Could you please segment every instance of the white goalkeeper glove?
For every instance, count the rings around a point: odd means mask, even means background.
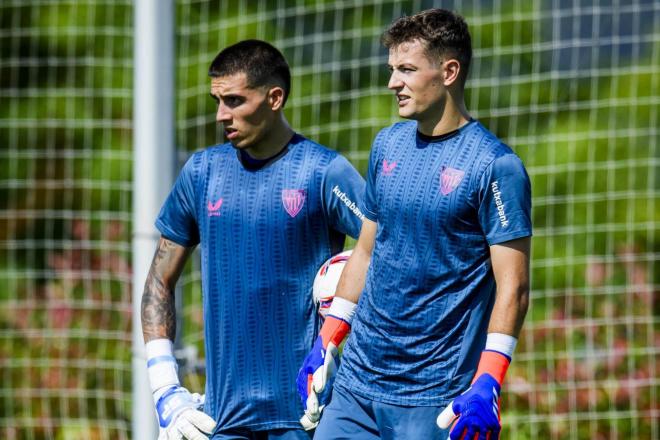
[[[177,371],[178,367],[172,349],[172,342],[168,339],[158,339],[147,342],[146,347],[148,371],[148,375],[152,390],[159,422],[159,435],[158,440],[207,440],[215,427],[215,421],[202,411],[204,401],[204,397],[198,394],[192,394],[185,388],[180,386]]]
[[[156,409],[158,414],[160,430],[159,431],[159,440],[179,440],[183,439],[194,440],[208,440],[208,434],[211,434],[215,426],[215,421],[210,417],[201,411],[204,401],[203,397],[198,394],[192,394],[185,388],[178,386],[174,386],[166,390],[156,401]]]

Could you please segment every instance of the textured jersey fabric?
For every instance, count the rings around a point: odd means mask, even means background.
[[[315,272],[326,259],[343,248],[345,234],[357,238],[361,225],[361,214],[357,206],[364,193],[364,180],[344,157],[297,134],[292,139],[285,153],[259,170],[247,170],[238,159],[236,150],[229,144],[219,145],[194,154],[185,165],[161,211],[156,224],[163,236],[186,247],[201,243],[202,277],[207,380],[205,411],[218,422],[218,430],[240,427],[255,429],[298,428],[302,409],[295,385],[296,374],[317,334],[318,324],[311,293]]]
[[[472,120],[452,134],[429,142],[417,133],[417,122],[397,123],[381,131],[376,137],[371,152],[363,213],[377,224],[376,240],[363,292],[344,351],[343,360],[335,385],[367,398],[398,405],[423,406],[442,406],[469,386],[485,343],[487,326],[494,301],[495,283],[489,256],[489,246],[531,235],[531,199],[529,178],[519,158],[505,145],[479,123]]]

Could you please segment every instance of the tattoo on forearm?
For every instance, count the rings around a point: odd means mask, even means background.
[[[176,330],[176,316],[174,290],[177,279],[184,265],[189,252],[185,249],[166,239],[161,239],[150,268],[146,282],[141,305],[141,314],[143,335],[146,341],[159,338],[168,338],[174,341]]]

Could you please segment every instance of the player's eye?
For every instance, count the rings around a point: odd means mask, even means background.
[[[241,97],[228,96],[223,99],[225,105],[231,108],[234,108],[240,105],[244,102],[244,99],[240,98]]]

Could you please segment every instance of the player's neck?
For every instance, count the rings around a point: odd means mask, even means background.
[[[448,94],[446,100],[445,104],[437,114],[431,115],[423,120],[418,120],[418,130],[423,134],[429,136],[438,136],[446,134],[456,130],[463,126],[472,119],[466,107],[461,93],[456,95]]]
[[[271,127],[266,135],[257,143],[245,149],[249,156],[255,159],[268,159],[278,154],[289,142],[293,136],[294,132],[282,114],[282,117]]]

